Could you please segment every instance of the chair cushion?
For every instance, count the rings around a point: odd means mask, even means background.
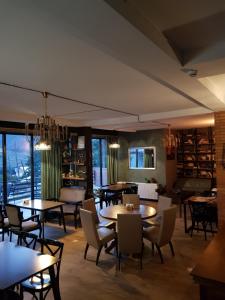
[[[116,237],[115,231],[114,230],[103,227],[98,228],[97,230],[99,237],[100,240],[102,244],[104,244],[108,242]]]
[[[158,238],[160,227],[158,226],[151,226],[153,227],[144,228],[143,231],[143,237],[149,240],[154,243],[156,243]]]
[[[98,223],[98,227],[104,227],[111,228],[115,228],[115,222],[107,220],[102,220]]]
[[[9,226],[9,222],[8,218],[4,218],[4,227],[8,227]]]
[[[36,222],[30,220],[28,221],[22,222],[22,230],[27,231],[31,231],[35,229],[39,228],[39,224]]]

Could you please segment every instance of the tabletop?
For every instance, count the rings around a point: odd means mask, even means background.
[[[25,200],[17,201],[13,204],[14,203],[10,203],[10,205],[14,205],[19,207],[22,208],[31,209],[39,211],[46,211],[50,209],[56,208],[61,206],[65,204],[62,202],[57,201],[41,200],[36,199],[34,200]]]
[[[113,220],[117,220],[117,214],[141,214],[141,217],[143,220],[146,219],[153,217],[156,215],[156,209],[150,206],[144,205],[140,205],[131,210],[128,210],[125,205],[121,204],[117,205],[115,205],[106,207],[101,210],[100,211],[100,215],[105,218],[108,219]]]
[[[196,196],[192,196],[190,197],[185,201],[189,202],[188,201],[199,203],[215,203],[216,201],[216,197],[212,197],[212,196],[210,197]]]
[[[101,187],[101,190],[104,191],[122,191],[128,189],[129,189],[136,186],[136,184],[122,183],[118,183],[120,184],[114,184],[106,186]]]
[[[6,289],[15,284],[17,284],[42,271],[43,271],[53,265],[57,262],[57,258],[49,255],[44,255],[37,251],[21,246],[19,246],[11,242],[4,241],[6,242],[0,242],[0,290]]]
[[[225,240],[224,242],[225,228],[222,226],[217,234],[210,243],[198,259],[197,263],[191,273],[191,274],[197,282],[203,280],[207,283],[216,286],[216,282],[217,283],[223,284],[223,288],[225,285],[225,271],[224,273],[225,265],[224,255],[225,251]]]

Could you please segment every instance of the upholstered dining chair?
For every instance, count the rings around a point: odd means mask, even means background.
[[[135,254],[139,256],[140,258],[140,268],[142,269],[143,244],[142,224],[141,215],[139,214],[118,214],[117,217],[117,228],[118,234],[117,232],[118,248],[118,253],[119,271],[121,268],[121,258],[122,254]]]
[[[81,206],[82,202],[85,198],[86,189],[76,188],[72,188],[64,187],[60,189],[60,194],[59,201],[65,203],[63,207],[64,215],[73,215],[74,217],[74,225],[76,229],[77,227],[77,220],[79,216],[79,207]]]
[[[35,299],[38,299],[37,294],[39,295],[39,299],[42,300],[46,299],[46,297],[53,286],[53,282],[51,280],[48,270],[43,272],[42,272],[22,282],[20,286],[20,290],[21,300],[25,291],[31,294],[32,294]],[[57,258],[57,262],[54,266],[54,271],[56,279],[56,283],[59,287],[59,281],[60,269],[63,251],[64,245],[65,244],[57,240],[39,238],[37,241],[41,246],[41,253],[44,254],[48,254]]]
[[[164,262],[162,254],[160,248],[165,245],[169,244],[171,251],[171,252],[174,257],[174,251],[171,239],[172,239],[173,234],[175,226],[176,216],[177,207],[175,205],[167,209],[162,210],[162,216],[161,221],[159,226],[153,226],[146,228],[143,229],[143,237],[148,240],[152,243],[152,247],[153,253],[154,255],[154,245],[155,245],[157,249],[160,256],[161,262],[162,263]]]
[[[84,232],[87,243],[86,244],[84,255],[84,259],[86,259],[86,257],[89,246],[91,246],[98,250],[96,260],[96,265],[98,265],[99,257],[102,249],[104,245],[113,240],[116,241],[116,234],[114,230],[105,227],[101,227],[97,228],[96,225],[96,215],[91,211],[80,208],[80,212],[81,222]]]
[[[9,222],[9,228],[13,230],[25,231],[28,232],[36,230],[39,230],[39,237],[41,237],[42,230],[41,223],[39,219],[39,215],[32,215],[31,217],[24,219],[23,220],[22,214],[19,207],[12,205],[8,204],[5,206]],[[12,238],[12,231],[10,231],[10,241]]]
[[[138,194],[123,194],[122,196],[122,200],[124,205],[129,204],[134,204],[132,205],[136,206],[140,205],[140,198]]]
[[[157,215],[154,217],[148,220],[143,221],[143,225],[144,227],[153,226],[159,226],[162,218],[162,214],[163,210],[168,209],[172,204],[172,198],[160,195],[158,200],[156,209],[157,211]]]
[[[4,236],[6,232],[8,233],[9,226],[9,222],[7,217],[6,216],[6,212],[2,205],[0,205],[0,228],[2,236],[2,241],[4,241]]]
[[[97,226],[100,227],[115,228],[115,222],[109,220],[103,219],[105,220],[100,220],[97,212],[95,204],[95,200],[94,198],[90,198],[82,201],[82,205],[83,209],[93,212],[93,213],[95,217],[95,221]]]

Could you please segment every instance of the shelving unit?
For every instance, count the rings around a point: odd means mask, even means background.
[[[83,136],[79,136],[76,134],[72,134],[71,133],[70,138],[67,142],[68,143],[63,144],[62,157],[62,175],[63,185],[66,186],[77,186],[87,188],[86,179],[86,156],[85,141],[85,137]]]
[[[207,128],[202,128],[182,130],[177,131],[178,135],[179,144],[177,150],[177,177],[192,178],[205,178],[215,180],[216,176],[215,150],[215,140],[213,128],[209,127]]]
[[[92,148],[91,144],[92,130],[90,127],[78,127],[74,128],[69,128],[69,138],[66,142],[61,144],[62,162],[62,186],[83,188],[87,191],[85,197],[88,198],[92,196],[93,192],[92,163]]]

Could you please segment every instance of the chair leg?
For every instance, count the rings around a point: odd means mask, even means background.
[[[121,254],[119,251],[118,258],[118,268],[120,272],[121,269]]]
[[[171,251],[172,255],[175,256],[173,245],[171,241],[170,240],[169,244]]]
[[[39,238],[41,238],[42,234],[42,226],[40,226],[39,233]]]
[[[154,257],[154,243],[152,243],[152,254]]]
[[[101,245],[99,249],[98,249],[96,261],[96,265],[98,265],[99,259],[100,254],[103,246]]]
[[[12,231],[10,231],[10,243],[12,240]]]
[[[87,242],[85,249],[84,255],[84,259],[86,259],[87,252],[89,247],[89,244]]]
[[[160,257],[162,265],[164,263],[162,253],[159,246],[156,244],[156,247]]]

